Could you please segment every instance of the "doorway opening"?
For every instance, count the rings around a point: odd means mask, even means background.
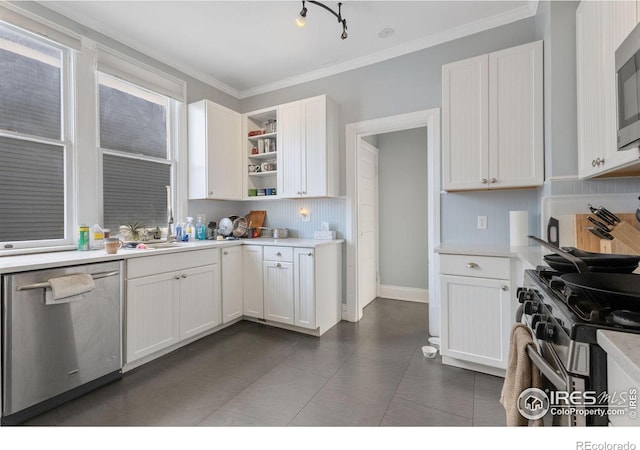
[[[362,317],[362,309],[371,299],[372,270],[369,256],[376,251],[375,264],[377,269],[377,237],[374,250],[371,234],[378,233],[377,217],[375,231],[367,219],[373,214],[372,209],[366,202],[368,189],[366,182],[371,162],[367,162],[367,150],[373,136],[418,128],[427,128],[427,177],[428,183],[427,206],[428,276],[429,298],[429,331],[432,336],[439,336],[439,295],[437,282],[438,262],[434,250],[440,243],[440,108],[416,112],[350,124],[346,125],[346,147],[347,215],[346,239],[347,243],[347,292],[346,313],[344,319],[356,322]],[[378,279],[375,285],[377,291]]]

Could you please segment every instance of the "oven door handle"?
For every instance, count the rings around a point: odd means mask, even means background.
[[[553,368],[538,352],[534,345],[531,344],[527,346],[527,353],[532,362],[551,383],[560,391],[567,391],[567,383]]]

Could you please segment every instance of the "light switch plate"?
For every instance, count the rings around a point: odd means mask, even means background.
[[[487,229],[487,216],[478,216],[477,219],[477,228],[480,229]]]

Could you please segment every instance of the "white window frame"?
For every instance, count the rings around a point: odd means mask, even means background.
[[[98,70],[96,74],[96,115],[97,119],[96,132],[98,143],[98,159],[99,163],[98,178],[98,190],[100,223],[104,223],[104,187],[103,176],[104,170],[103,159],[104,155],[109,155],[156,163],[170,165],[170,180],[171,184],[170,195],[170,209],[175,221],[175,214],[178,209],[176,204],[179,190],[178,182],[181,177],[178,173],[178,157],[180,146],[179,135],[181,102],[129,81],[121,79],[106,72],[102,72]],[[108,86],[122,91],[163,105],[166,111],[166,131],[167,159],[105,148],[100,145],[100,108],[99,89],[100,83]],[[110,83],[101,83],[103,75]],[[119,230],[112,230],[113,235],[117,234]],[[157,101],[160,97],[167,103]]]
[[[62,55],[61,60],[61,136],[60,140],[50,139],[19,132],[15,130],[0,130],[0,136],[37,143],[49,144],[63,147],[64,167],[65,172],[64,177],[64,237],[59,239],[14,241],[0,242],[0,256],[21,253],[39,252],[44,248],[49,250],[66,249],[73,245],[76,240],[74,226],[76,219],[76,175],[74,162],[76,153],[75,143],[75,92],[74,88],[75,56],[71,49],[64,46],[6,22],[2,21],[2,25],[18,33],[26,35],[45,44],[59,49]]]

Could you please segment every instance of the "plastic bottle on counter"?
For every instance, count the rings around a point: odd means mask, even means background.
[[[176,238],[177,241],[181,241],[183,236],[184,230],[184,224],[182,223],[178,223],[175,228],[175,232]]]
[[[195,231],[193,223],[193,218],[191,217],[187,217],[187,224],[185,225],[184,236],[188,237],[187,238],[186,241],[193,241],[195,238]],[[183,236],[183,241],[185,240]]]
[[[105,233],[103,229],[97,224],[94,224],[91,230],[90,244],[91,250],[97,250],[104,249],[104,245]]]
[[[78,251],[90,251],[90,231],[89,227],[85,224],[81,224],[78,229],[78,245],[77,247]]]
[[[197,222],[195,228],[195,236],[196,240],[206,240],[207,236],[205,223],[205,216],[203,215],[198,215],[197,218]]]

